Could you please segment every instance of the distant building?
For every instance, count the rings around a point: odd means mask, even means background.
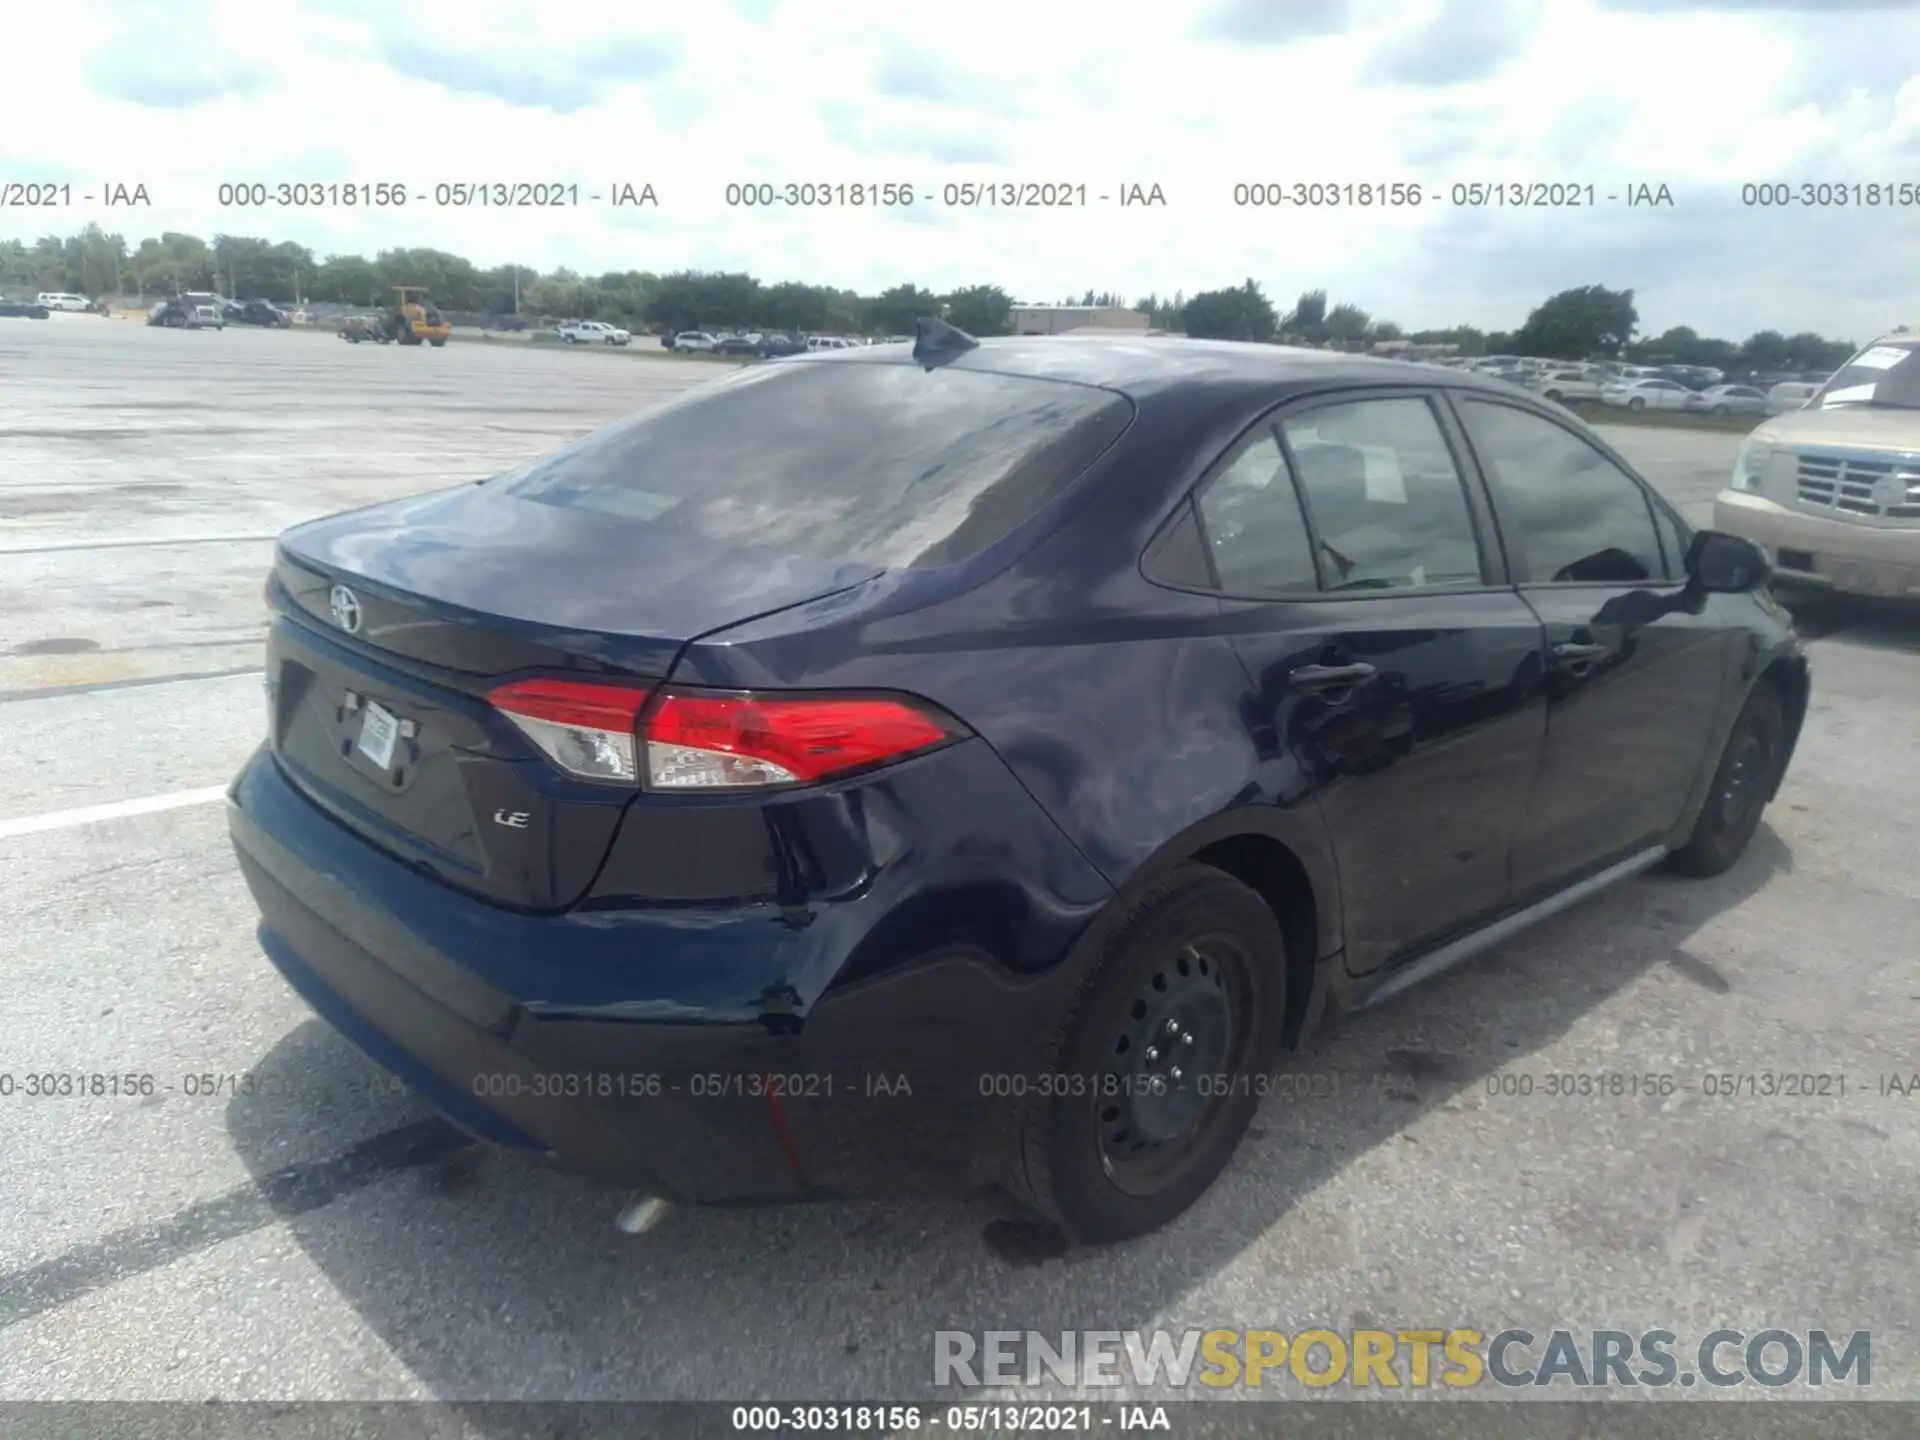
[[[1144,334],[1149,328],[1149,317],[1141,312],[1118,306],[1023,305],[1011,308],[1010,322],[1014,335],[1054,335],[1078,332],[1126,331]]]

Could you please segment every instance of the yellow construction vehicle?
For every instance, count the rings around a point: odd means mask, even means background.
[[[414,345],[426,342],[437,348],[445,345],[451,334],[451,326],[437,309],[432,306],[424,288],[395,286],[399,301],[386,317],[385,328],[391,338],[401,344]]]

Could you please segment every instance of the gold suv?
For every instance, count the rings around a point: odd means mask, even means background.
[[[1757,426],[1742,446],[1729,484],[1715,499],[1713,528],[1762,542],[1775,553],[1777,578],[1857,594],[1890,597],[1920,597],[1920,336],[1904,330],[1878,339],[1854,356],[1801,407]]]

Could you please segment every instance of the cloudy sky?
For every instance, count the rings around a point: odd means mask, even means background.
[[[0,211],[0,234],[28,237],[102,220],[133,239],[166,228],[298,239],[324,253],[429,244],[495,263],[599,269],[727,269],[859,288],[994,282],[1031,301],[1087,289],[1189,294],[1255,277],[1283,304],[1311,286],[1411,327],[1460,322],[1509,327],[1551,290],[1590,282],[1636,289],[1644,328],[1683,324],[1737,338],[1762,326],[1856,336],[1920,318],[1920,208],[1758,208],[1742,205],[1743,182],[1920,183],[1920,4],[1763,0],[969,0],[964,5],[845,0],[69,0],[28,66],[12,59],[0,97],[0,180],[72,182],[70,210]],[[420,197],[399,211],[222,209],[222,181],[399,181]],[[922,198],[893,212],[728,208],[729,182],[911,184]],[[1236,182],[1418,183],[1418,209],[1238,209]],[[1084,183],[1093,203],[1073,210],[971,211],[942,204],[946,184],[974,179]],[[540,211],[435,207],[434,186],[459,181],[577,182],[581,205]],[[1537,181],[1596,187],[1597,207],[1546,211],[1452,205],[1454,184]],[[78,196],[113,181],[147,186],[151,210],[103,212]],[[623,182],[654,185],[658,209],[622,210],[585,198]],[[1605,198],[1639,184],[1670,187],[1671,208],[1634,208]],[[1165,208],[1122,209],[1091,197],[1159,184]]]

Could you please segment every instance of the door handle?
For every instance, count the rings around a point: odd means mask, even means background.
[[[1349,687],[1377,676],[1376,667],[1364,662],[1342,665],[1326,665],[1312,664],[1293,669],[1288,677],[1292,686],[1311,691],[1320,691]]]
[[[1554,659],[1562,663],[1573,664],[1590,662],[1604,657],[1610,652],[1605,644],[1586,642],[1565,642],[1554,646],[1552,652]]]

